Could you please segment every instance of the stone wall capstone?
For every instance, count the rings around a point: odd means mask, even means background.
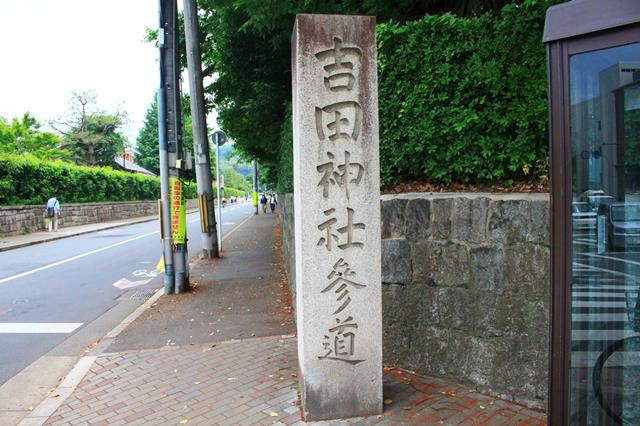
[[[548,371],[548,335],[550,303],[549,194],[423,193],[381,196],[382,230],[383,354],[386,363],[468,384],[480,390],[535,407],[546,408]],[[293,256],[293,199],[285,194],[280,209],[285,263],[291,284]]]

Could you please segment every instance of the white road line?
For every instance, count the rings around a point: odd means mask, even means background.
[[[598,245],[594,243],[581,242],[577,241],[573,241],[573,244],[589,246],[590,247],[594,247]]]
[[[577,262],[573,262],[573,265],[578,267],[587,268],[592,272],[596,271],[611,275],[623,276],[628,278],[634,281],[637,277],[633,275],[627,274],[620,272],[608,269],[585,264]]]
[[[614,321],[619,322],[628,322],[628,317],[626,313],[588,313],[586,314],[572,314],[572,322],[610,322]]]
[[[623,293],[598,292],[582,292],[574,290],[572,293],[573,298],[574,297],[608,297],[612,299],[621,299],[625,300],[626,298],[625,294]]]
[[[606,259],[613,260],[629,264],[634,265],[640,266],[640,262],[630,260],[612,256],[601,255],[597,254],[585,253],[580,253],[581,255],[591,257],[601,258]]]
[[[581,307],[600,308],[625,308],[626,310],[626,305],[625,301],[610,302],[598,301],[572,301],[572,307],[577,308]]]
[[[72,332],[82,325],[84,323],[0,323],[0,334],[14,333],[27,334],[25,333],[47,334],[52,333],[63,334],[67,334]]]
[[[591,340],[616,340],[620,339],[640,335],[636,332],[631,330],[572,330],[572,341]]]
[[[26,276],[57,266],[94,254],[143,238],[156,234],[159,234],[159,231],[156,231],[145,234],[126,240],[98,249],[94,250],[75,256],[56,262],[47,265],[28,271],[15,275],[6,278],[0,279],[0,284],[19,278]]]

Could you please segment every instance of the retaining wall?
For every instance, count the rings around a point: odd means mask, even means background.
[[[383,353],[386,363],[469,384],[480,390],[545,409],[547,400],[550,266],[549,249],[549,207],[548,194],[430,193],[387,195],[381,197],[382,225]],[[281,197],[280,213],[283,230],[283,248],[290,286],[295,284],[293,216],[293,197],[289,194]]]
[[[72,226],[111,221],[144,216],[157,215],[157,201],[112,202],[101,203],[61,204],[61,215],[59,221],[59,227]],[[32,205],[28,206],[0,206],[0,236],[17,235],[44,230],[44,222],[43,217],[44,205]],[[187,209],[197,208],[197,200],[187,200]]]

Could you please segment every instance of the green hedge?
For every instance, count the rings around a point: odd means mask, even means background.
[[[150,200],[159,199],[160,187],[158,178],[114,170],[110,168],[78,166],[60,161],[46,161],[26,156],[0,156],[0,205],[35,204],[43,204],[53,194],[57,194],[63,203]],[[197,191],[195,183],[189,183],[187,187],[187,198],[196,198]]]
[[[563,0],[525,0],[522,5],[511,4],[504,7],[500,16],[486,15],[469,18],[460,18],[449,14],[430,16],[404,24],[381,24],[377,25],[381,186],[387,186],[415,180],[438,183],[461,182],[521,181],[546,175],[548,170],[547,97],[546,54],[542,39],[545,12],[548,7]],[[278,165],[273,167],[279,192],[290,192],[292,188],[292,135],[291,112],[289,107],[283,121]]]
[[[544,173],[535,167],[544,165],[548,156],[546,54],[541,40],[546,8],[558,0],[530,0],[521,5],[507,5],[499,17],[487,15],[471,18],[460,18],[450,15],[426,16],[422,19],[405,25],[383,24],[377,26],[379,81],[381,175],[383,185],[413,180],[427,180],[437,182],[524,179],[528,173]]]

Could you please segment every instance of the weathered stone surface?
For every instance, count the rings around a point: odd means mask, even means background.
[[[545,200],[533,200],[531,203],[530,237],[529,241],[540,244],[546,245],[550,245],[550,209],[549,202]]]
[[[489,198],[468,198],[458,197],[454,199],[452,217],[452,240],[474,243],[480,243],[484,242],[486,238],[487,218],[487,214],[489,203]]]
[[[501,342],[501,348],[495,352],[495,361],[491,369],[485,374],[489,379],[488,386],[492,389],[508,395],[515,400],[522,402],[530,406],[545,408],[545,401],[547,397],[548,375],[548,335],[545,328],[543,336],[534,336],[522,333],[512,335]]]
[[[422,310],[421,305],[417,300],[426,297],[425,292],[420,288],[410,286],[390,285],[383,285],[382,290],[383,334],[383,351],[386,362],[394,363],[397,365],[403,365],[403,361],[409,358],[414,350],[412,343],[412,339],[416,336],[415,329],[418,322],[418,318]]]
[[[283,194],[278,197],[279,210],[278,208],[279,217],[282,229],[283,251],[283,256],[285,264],[285,270],[287,275],[289,290],[291,291],[293,308],[295,309],[296,299],[296,290],[295,285],[296,281],[295,266],[295,241],[294,218],[294,211],[293,194]]]
[[[447,199],[433,199],[431,203],[431,232],[433,239],[447,240],[451,237],[452,219],[452,211],[453,201],[452,197]]]
[[[410,283],[412,278],[411,263],[411,255],[409,243],[403,239],[382,239],[382,282],[386,284],[406,284]]]
[[[505,282],[509,291],[525,294],[530,294],[535,296],[548,297],[550,278],[550,247],[530,244],[516,244],[505,248],[505,261],[504,276]]]
[[[381,231],[383,239],[396,238],[400,238],[404,237],[405,208],[407,204],[407,200],[401,199],[395,199],[391,200],[385,200],[381,202]]]
[[[502,330],[516,334],[525,334],[533,336],[543,336],[546,332],[546,328],[540,327],[540,323],[546,323],[548,320],[548,301],[536,296],[525,294],[517,294],[509,292],[501,299],[496,311],[496,325]]]
[[[488,228],[491,241],[509,244],[526,241],[530,239],[530,233],[529,229],[531,218],[530,202],[525,200],[495,200],[490,203],[489,222]]]
[[[470,248],[470,261],[471,277],[472,284],[476,289],[494,292],[500,294],[504,291],[504,278],[505,255],[502,247],[494,245],[484,245]]]
[[[459,330],[477,336],[498,336],[504,333],[497,326],[497,303],[500,297],[492,293],[456,287],[424,287],[421,291],[425,294],[417,300],[410,301],[411,304],[419,304],[416,320],[420,323],[444,329]],[[407,306],[408,311],[413,309]]]
[[[376,48],[374,17],[332,15],[304,15],[297,15],[292,37],[294,204],[298,346],[302,403],[306,421],[380,414],[382,407],[381,244]]]
[[[411,256],[412,260],[414,281],[418,283],[434,286],[450,287],[457,286],[466,286],[470,281],[470,270],[467,265],[469,264],[469,250],[467,246],[451,242],[442,242],[441,241],[420,241],[411,245]]]
[[[398,237],[393,243],[383,242],[383,258],[389,258],[385,252],[399,253],[406,241],[410,246],[412,279],[409,285],[383,284],[383,345],[385,362],[434,375],[448,377],[494,394],[499,393],[528,405],[544,407],[547,396],[550,264],[548,227],[549,219],[548,200],[544,195],[401,194],[396,197],[384,195],[385,203],[392,206],[399,201],[404,204],[404,232],[399,231],[400,218],[394,215],[392,228]],[[475,219],[462,214],[462,206],[473,204],[472,199],[490,200],[486,215],[486,233],[484,241],[479,243],[481,232],[455,229]],[[409,215],[424,211],[417,207],[423,200],[429,202],[429,231],[415,238],[416,232],[410,229],[421,229],[424,218]],[[390,268],[385,260],[382,274],[396,274]],[[455,222],[453,207],[457,199],[461,199]]]
[[[407,201],[406,212],[404,219],[404,234],[407,240],[412,241],[416,241],[428,238],[430,236],[431,200],[419,198]]]

